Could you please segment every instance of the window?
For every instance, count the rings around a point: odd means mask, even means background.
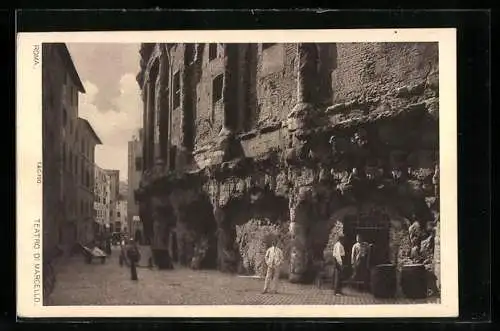
[[[277,44],[275,43],[263,43],[262,45],[262,49],[264,50]]]
[[[209,61],[211,61],[216,58],[217,58],[217,52],[218,44],[216,43],[212,43],[210,44],[209,45]]]
[[[181,89],[180,86],[180,73],[178,70],[174,75],[173,85],[174,95],[173,105],[174,109],[180,106]]]
[[[222,74],[215,77],[212,84],[212,104],[214,104],[222,98],[223,82],[223,76]]]
[[[79,171],[81,179],[81,183],[85,185],[85,177],[84,162],[83,157],[81,160],[80,171]]]
[[[117,217],[120,217],[120,212],[118,210],[117,215]]]
[[[136,171],[141,171],[142,169],[142,158],[140,157],[136,157],[135,160],[135,167]]]
[[[65,143],[63,143],[62,152],[63,169],[66,169],[66,147]]]
[[[73,104],[76,105],[78,104],[78,90],[75,88],[73,88],[72,90],[73,94],[72,92],[73,100]]]
[[[68,117],[67,112],[65,108],[63,108],[63,126],[65,127],[67,125]]]

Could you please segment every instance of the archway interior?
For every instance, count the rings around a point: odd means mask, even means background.
[[[356,241],[356,236],[360,235],[362,241],[371,244],[369,263],[371,265],[390,263],[391,259],[390,244],[390,231],[392,211],[374,204],[369,203],[359,206],[351,206],[345,207],[332,215],[327,222],[317,224],[313,234],[321,234],[318,239],[312,242],[312,250],[316,259],[322,254],[325,261],[330,261],[333,257],[333,246],[339,239],[342,235],[345,252],[344,262],[348,267],[351,262],[351,258],[352,248]]]
[[[176,230],[172,234],[172,247],[171,251],[177,261],[187,264],[196,269],[214,269],[217,265],[217,243],[216,232],[217,228],[212,205],[207,196],[200,196],[197,200],[184,208],[185,213],[183,222],[185,222],[182,227],[177,226]]]
[[[343,220],[344,226],[344,246],[345,248],[347,261],[350,263],[352,248],[356,241],[356,236],[360,234],[362,242],[368,243],[371,247],[369,254],[370,258],[369,262],[370,266],[381,264],[390,263],[389,238],[390,240],[389,231],[390,220],[388,214],[378,213],[377,212],[367,215],[361,211],[353,215],[346,215]]]
[[[278,239],[286,260],[288,255],[288,225],[289,218],[288,199],[277,196],[271,192],[264,190],[255,190],[243,196],[231,200],[227,205],[225,209],[226,215],[226,220],[231,239],[234,244],[235,256],[237,260],[234,269],[241,273],[258,274],[262,275],[265,273],[264,254],[272,239]],[[287,267],[286,261],[283,265],[283,273],[286,273]]]

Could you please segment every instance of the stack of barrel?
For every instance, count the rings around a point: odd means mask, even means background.
[[[427,279],[426,275],[427,271],[423,264],[410,264],[402,267],[401,278],[401,286],[403,294],[408,298],[415,299],[421,299],[427,297]]]
[[[396,267],[392,264],[381,264],[376,266],[372,269],[371,276],[371,284],[372,294],[377,298],[391,298],[395,297],[396,293],[397,286],[396,273]]]
[[[421,299],[427,297],[427,283],[426,270],[423,264],[410,264],[402,267],[401,276],[401,289],[405,297],[412,299]],[[374,267],[371,274],[371,284],[372,294],[377,298],[393,298],[396,296],[397,286],[396,267],[392,264],[382,264]]]

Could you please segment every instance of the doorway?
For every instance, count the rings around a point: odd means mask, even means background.
[[[369,254],[369,266],[371,267],[380,264],[390,263],[389,252],[389,223],[391,223],[384,218],[372,217],[359,217],[359,215],[349,215],[344,218],[344,241],[345,255],[347,265],[350,265],[351,259],[352,248],[356,240],[356,235],[360,235],[363,241],[372,245]]]

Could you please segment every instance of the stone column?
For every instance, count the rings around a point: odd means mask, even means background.
[[[183,66],[181,72],[181,116],[180,120],[181,129],[180,144],[182,149],[188,150],[190,146],[190,141],[191,137],[189,136],[191,130],[190,131],[191,120],[189,112],[190,94],[190,79],[188,64],[185,57],[184,58]]]
[[[157,266],[161,269],[171,269],[172,265],[168,247],[169,247],[168,242],[169,237],[168,218],[171,215],[165,215],[164,211],[163,211],[166,198],[153,197],[152,199],[151,210],[152,208],[153,238],[152,245],[153,257]]]
[[[234,132],[237,128],[238,122],[237,113],[237,98],[238,76],[238,44],[230,43],[224,43],[224,65],[223,88],[222,96],[223,100],[224,122],[224,127],[230,131]]]
[[[149,80],[150,78],[149,76],[146,85],[147,92],[146,99],[147,122],[146,135],[146,142],[147,150],[146,148],[147,165],[147,169],[151,168],[154,164],[154,103],[154,87],[153,83]]]
[[[290,230],[291,240],[290,269],[289,278],[290,282],[295,283],[304,282],[307,270],[309,266],[308,255],[308,243],[307,236],[308,218],[310,214],[310,209],[309,205],[311,192],[311,187],[300,187],[296,200],[290,202]]]
[[[297,89],[297,103],[313,104],[316,100],[317,82],[318,52],[316,43],[298,43],[298,66]]]
[[[237,272],[237,253],[235,250],[235,246],[236,232],[234,227],[230,223],[224,210],[217,206],[214,210],[214,214],[217,224],[217,259],[218,269],[223,272]]]
[[[167,160],[169,142],[163,139],[165,130],[168,130],[166,119],[168,119],[168,110],[169,112],[168,99],[166,96],[168,83],[168,60],[166,51],[162,46],[159,61],[158,72],[155,84],[155,124],[157,137],[155,137],[155,157],[162,159],[166,164]]]

